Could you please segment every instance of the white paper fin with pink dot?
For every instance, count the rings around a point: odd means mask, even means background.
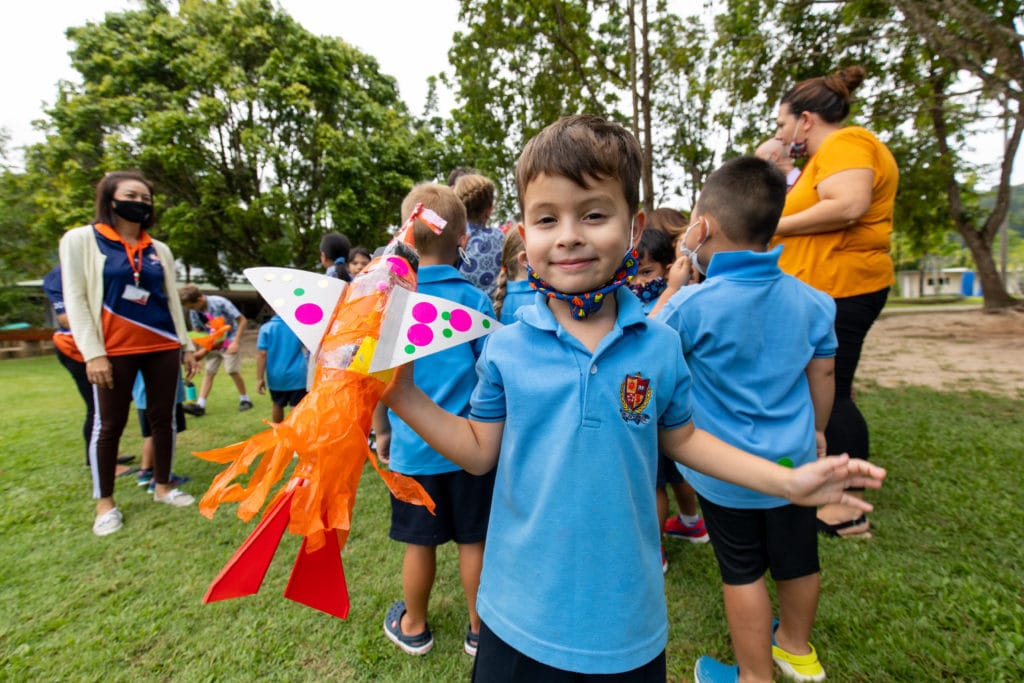
[[[396,287],[392,292],[389,306],[382,324],[380,336],[370,368],[370,372],[379,372],[473,340],[490,333],[502,326],[500,322],[474,309],[443,298],[428,295]]]
[[[244,274],[264,299],[292,330],[307,349],[314,353],[319,347],[331,316],[347,283],[342,280],[319,273],[280,267],[256,267],[243,270]]]

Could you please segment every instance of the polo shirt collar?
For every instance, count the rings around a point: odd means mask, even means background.
[[[646,324],[647,319],[640,301],[625,285],[615,290],[614,294],[618,305],[616,327],[620,329]],[[517,314],[522,321],[538,329],[557,332],[560,327],[549,307],[547,297],[538,297],[536,305],[523,307]]]
[[[448,280],[463,280],[465,279],[455,267],[448,265],[433,265],[429,266],[421,266],[417,273],[417,283],[436,283]]]
[[[113,227],[103,223],[95,223],[94,228],[100,235],[112,241],[121,243],[128,247],[121,236]],[[138,239],[133,249],[141,249],[147,247],[152,243],[152,239],[144,229],[141,228]]]
[[[781,273],[778,263],[783,247],[780,245],[769,251],[765,252],[756,252],[747,250],[739,251],[719,252],[713,255],[707,269],[707,278],[726,275],[731,279],[756,280],[762,280],[778,277]]]

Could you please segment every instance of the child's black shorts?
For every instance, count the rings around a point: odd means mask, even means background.
[[[178,403],[175,407],[175,427],[176,433],[184,432],[187,428],[184,411],[182,409],[182,404]],[[147,438],[152,435],[145,414],[145,409],[137,409],[137,414],[140,426],[142,437]]]
[[[758,581],[769,569],[775,581],[795,579],[817,573],[819,569],[817,546],[816,509],[791,504],[769,509],[741,509],[719,506],[699,495],[700,505],[720,569],[723,583],[729,585],[744,585]]]
[[[437,546],[452,540],[460,544],[483,543],[486,534],[495,475],[495,469],[483,476],[474,476],[462,470],[452,472],[434,475],[412,475],[413,479],[420,483],[435,502],[435,515],[431,514],[425,507],[404,502],[391,495],[391,506],[392,510],[390,538],[400,542],[426,546]]]
[[[283,408],[287,406],[296,406],[304,398],[307,393],[306,389],[288,390],[280,391],[271,389],[270,394],[273,404]]]
[[[657,481],[657,486],[659,489],[668,484],[682,483],[685,479],[674,461],[659,453],[658,458]]]
[[[498,683],[514,681],[530,681],[534,683],[597,683],[603,681],[614,681],[618,683],[664,683],[667,679],[666,655],[664,650],[650,662],[630,671],[617,674],[584,674],[558,669],[539,662],[518,651],[503,641],[482,622],[478,652],[474,662],[471,682],[476,683]]]

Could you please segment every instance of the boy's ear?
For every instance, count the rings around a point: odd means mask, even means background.
[[[646,218],[646,214],[641,208],[634,216],[631,231],[632,244],[629,246],[634,247],[638,245],[642,234],[647,225]]]
[[[527,256],[525,250],[522,250],[517,253],[516,259],[518,264],[521,269],[525,269],[528,263]]]

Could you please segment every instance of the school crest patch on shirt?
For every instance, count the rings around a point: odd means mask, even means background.
[[[634,375],[627,375],[620,385],[620,400],[621,406],[620,415],[627,422],[633,422],[639,424],[645,424],[650,420],[650,416],[644,413],[651,399],[650,380],[642,377],[639,373]]]

